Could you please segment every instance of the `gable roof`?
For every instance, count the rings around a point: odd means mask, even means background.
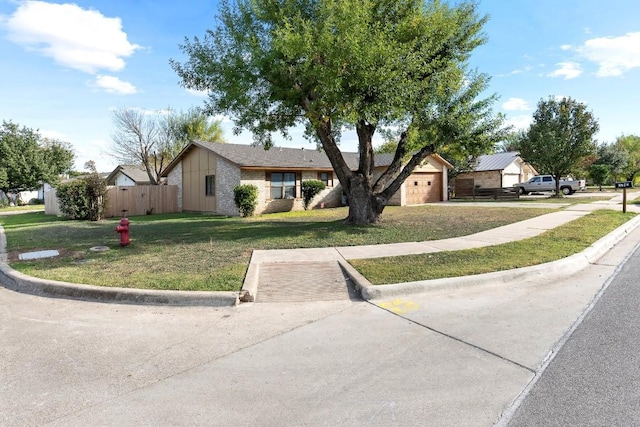
[[[118,165],[106,178],[107,183],[111,185],[113,182],[115,185],[115,180],[118,174],[121,173],[129,178],[137,184],[146,184],[150,183],[150,181],[147,172],[139,167],[134,165]]]
[[[325,152],[313,149],[277,147],[266,150],[263,147],[243,144],[238,144],[195,141],[185,147],[167,167],[161,175],[166,176],[180,161],[183,156],[195,147],[199,147],[210,151],[224,158],[242,168],[278,169],[289,168],[295,169],[334,170]],[[359,153],[351,152],[342,152],[343,157],[350,169],[354,170],[358,168]],[[390,165],[394,157],[393,152],[375,155],[375,167]],[[432,155],[451,169],[451,164],[436,154]]]
[[[515,161],[523,162],[519,156],[519,152],[507,152],[503,153],[499,153],[491,155],[482,155],[478,157],[477,165],[474,170],[478,172],[483,171],[502,170],[506,168],[510,165]]]

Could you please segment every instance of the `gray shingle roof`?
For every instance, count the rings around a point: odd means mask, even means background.
[[[266,150],[262,147],[249,145],[224,143],[198,142],[196,144],[213,152],[225,158],[241,167],[290,168],[327,169],[332,168],[328,158],[325,153],[314,149],[276,147]],[[357,162],[357,154],[353,153],[354,154]]]
[[[127,176],[131,179],[138,184],[146,184],[150,183],[149,177],[146,170],[134,165],[119,165],[110,173],[106,179],[109,184],[115,183],[115,179],[118,173],[121,173]]]
[[[476,168],[474,170],[478,172],[482,171],[503,170],[519,158],[519,152],[506,152],[490,155],[485,155],[479,156]]]
[[[266,150],[262,147],[243,144],[220,143],[199,141],[190,143],[177,158],[172,161],[162,175],[166,177],[172,168],[179,162],[181,157],[194,146],[200,147],[211,151],[242,168],[290,168],[294,169],[333,170],[332,165],[324,152],[315,149],[276,147]],[[341,152],[350,169],[354,170],[358,168],[359,154],[354,152]],[[375,167],[390,165],[395,155],[391,153],[375,155]],[[439,159],[445,163],[450,166],[444,159]]]

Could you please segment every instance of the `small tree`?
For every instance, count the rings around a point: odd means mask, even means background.
[[[255,210],[257,203],[258,188],[254,185],[246,184],[248,185],[239,185],[234,188],[234,201],[235,205],[238,209],[242,217],[247,217],[252,216]]]
[[[302,182],[302,186],[303,204],[305,210],[307,210],[313,198],[323,190],[326,188],[325,183],[319,180],[308,180]]]
[[[611,169],[610,166],[603,164],[592,164],[589,169],[589,174],[592,179],[594,184],[599,186],[599,191],[602,191],[602,186],[609,178]]]
[[[64,184],[59,185],[56,190],[56,194],[58,198],[61,212],[71,219],[78,220],[86,220],[97,221],[103,218],[104,210],[106,206],[106,196],[107,188],[105,180],[101,178],[93,166],[93,162],[87,162],[86,166],[93,167],[89,176]]]

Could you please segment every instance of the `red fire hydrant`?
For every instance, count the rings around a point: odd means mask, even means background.
[[[115,227],[116,232],[120,233],[120,246],[126,246],[130,244],[129,231],[129,220],[126,218],[122,218],[119,225]]]

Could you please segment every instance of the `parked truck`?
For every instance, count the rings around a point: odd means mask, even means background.
[[[514,187],[518,190],[519,194],[524,195],[534,192],[547,192],[556,190],[556,183],[554,177],[551,175],[539,175],[531,178],[530,181],[514,184]],[[575,180],[572,179],[568,180],[560,180],[559,190],[565,195],[572,194],[577,191],[582,191],[586,189],[586,180]]]

